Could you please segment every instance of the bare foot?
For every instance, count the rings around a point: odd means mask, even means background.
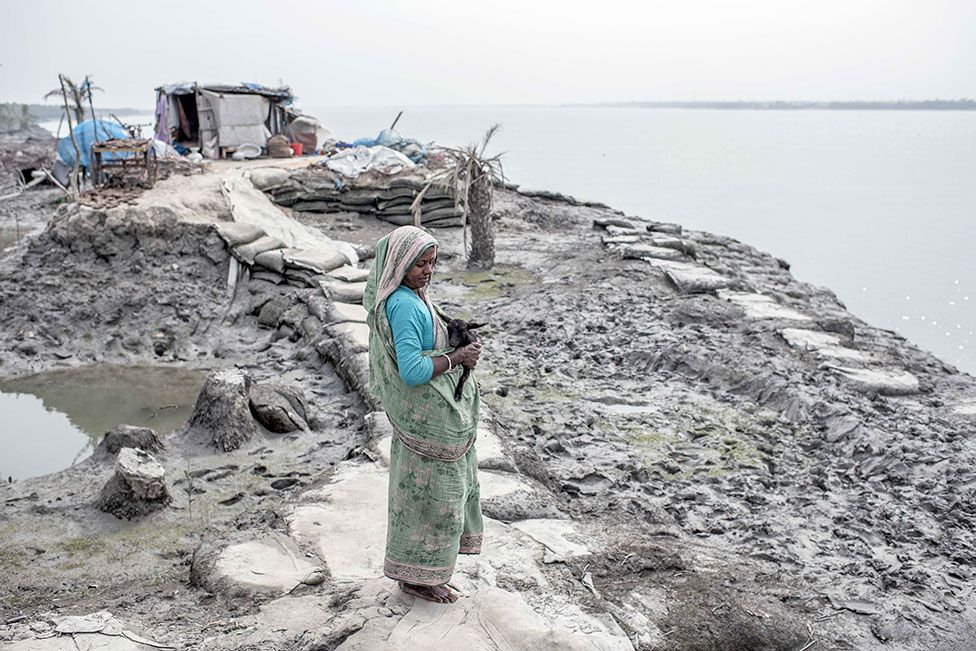
[[[444,585],[432,586],[424,586],[411,584],[403,582],[399,582],[399,586],[403,591],[416,597],[437,603],[454,603],[460,596],[458,593]]]

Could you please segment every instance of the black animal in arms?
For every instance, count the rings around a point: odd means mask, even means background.
[[[459,319],[450,319],[447,321],[448,339],[448,343],[450,347],[457,349],[478,341],[476,334],[470,331],[488,325],[485,323],[478,323],[470,322]],[[464,386],[470,374],[470,368],[464,367],[460,378],[456,386],[454,396],[456,401],[460,401]]]

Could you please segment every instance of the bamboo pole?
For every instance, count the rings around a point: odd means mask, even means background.
[[[98,122],[97,122],[93,106],[91,83],[89,76],[86,75],[84,83],[88,90],[88,100],[90,111],[90,117],[93,122],[95,137],[95,142],[99,142],[98,129]],[[108,133],[106,130],[106,139],[108,139]],[[83,86],[82,94],[84,94],[84,88]]]
[[[73,192],[80,194],[79,176],[80,158],[80,151],[74,136],[70,112],[68,105],[67,94],[63,75],[59,73],[59,79],[62,91],[63,100],[68,126],[68,131],[75,154],[75,161],[72,172],[71,181],[71,188]]]

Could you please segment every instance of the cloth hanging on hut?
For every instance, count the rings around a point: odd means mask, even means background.
[[[221,94],[203,90],[202,93],[216,110],[219,143],[220,147],[235,147],[246,143],[250,143],[264,147],[271,134],[265,125],[270,111],[270,102],[268,98],[259,95],[245,94]]]
[[[168,97],[164,94],[160,94],[157,103],[155,111],[156,126],[155,137],[156,139],[168,144],[171,143],[168,125],[169,102]]]

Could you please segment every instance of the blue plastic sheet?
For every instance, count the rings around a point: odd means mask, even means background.
[[[128,135],[121,125],[113,121],[101,120],[86,120],[77,125],[72,131],[80,153],[80,163],[82,167],[88,168],[92,144],[99,141],[103,141],[115,138],[127,139]],[[75,163],[75,151],[70,137],[64,137],[59,141],[57,151],[58,155],[69,167],[73,167]],[[125,154],[105,153],[102,158],[108,160],[114,157],[125,156]]]
[[[337,143],[338,148],[354,147],[358,146],[371,147],[379,145],[391,148],[403,154],[417,165],[426,157],[427,153],[425,146],[416,140],[405,138],[396,131],[391,129],[384,129],[374,138],[361,138],[349,143]]]

